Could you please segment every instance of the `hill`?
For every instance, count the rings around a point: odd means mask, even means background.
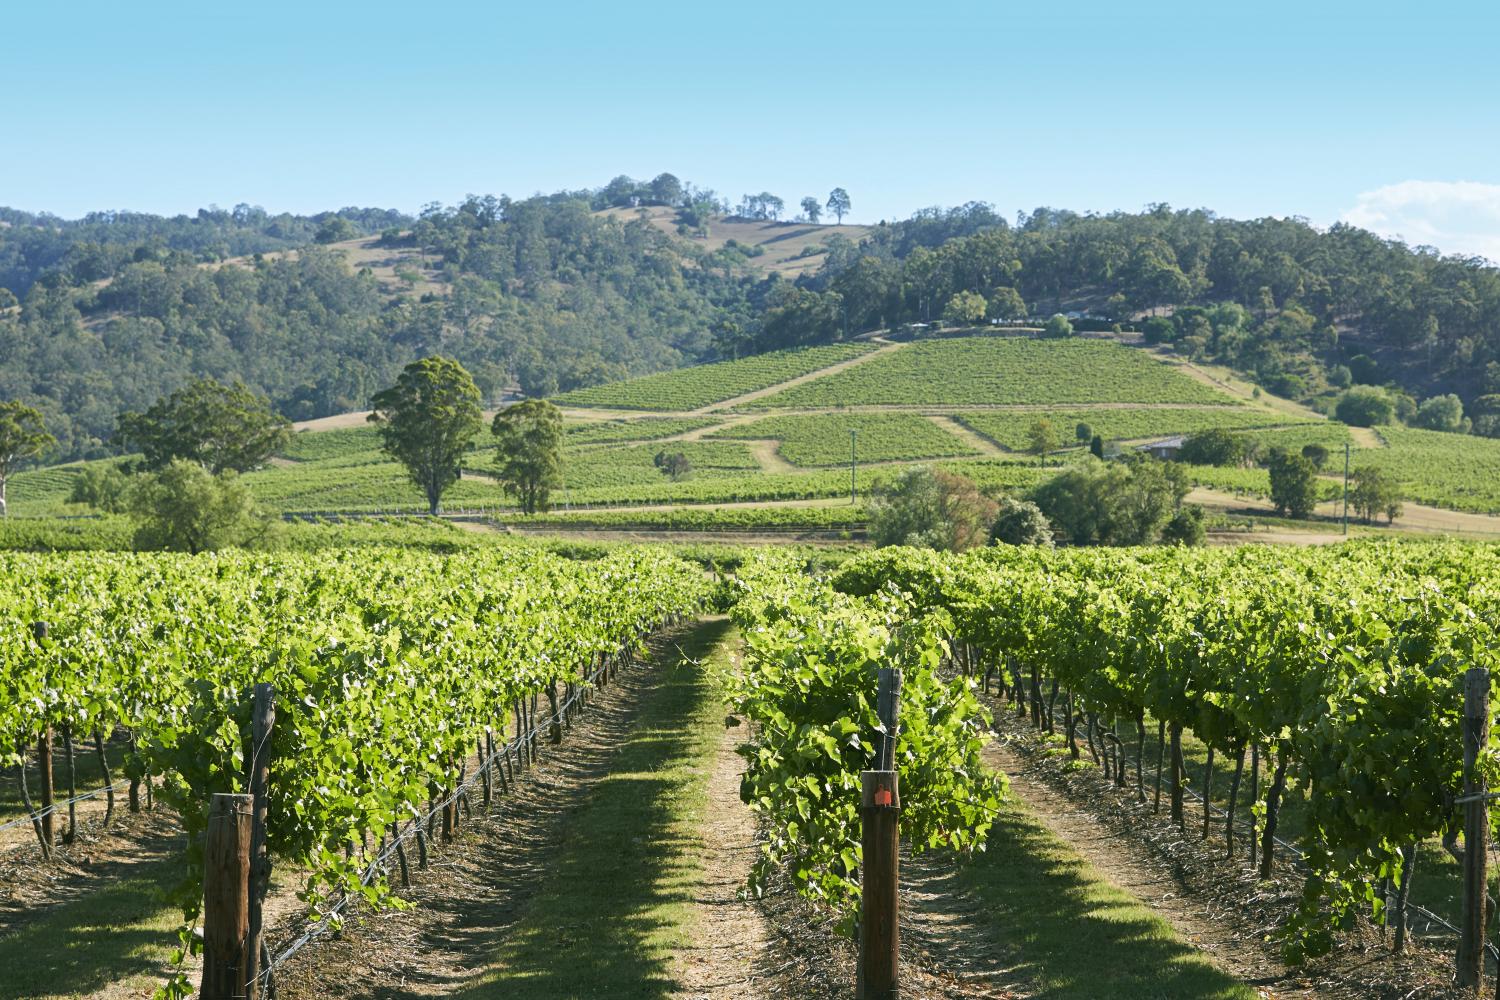
[[[245,205],[173,219],[105,212],[75,221],[0,209],[0,345],[0,398],[19,398],[41,408],[61,444],[56,458],[105,456],[115,419],[202,374],[243,379],[296,421],[356,411],[409,360],[440,351],[468,366],[490,401],[584,390],[636,376],[769,351],[844,342],[875,334],[1074,312],[1077,325],[1099,331],[1118,324],[1198,365],[1216,365],[1326,415],[1350,384],[1386,386],[1405,417],[1415,418],[1421,401],[1453,392],[1475,432],[1500,436],[1500,273],[1480,261],[1437,257],[1341,224],[1323,232],[1297,219],[1230,220],[1202,210],[1087,215],[1040,208],[1011,222],[979,202],[874,227],[814,225],[729,214],[728,201],[665,174],[648,183],[618,177],[603,188],[522,199],[475,197],[413,218],[383,209],[348,209],[311,216],[272,215]]]
[[[1500,441],[1398,428],[1352,429],[1319,414],[1148,350],[1100,340],[1050,341],[1010,337],[968,338],[844,345],[775,353],[629,380],[557,397],[569,419],[564,482],[554,515],[525,522],[535,527],[844,530],[863,523],[863,504],[850,504],[851,462],[856,499],[905,466],[936,463],[969,476],[988,490],[1023,494],[1086,456],[1080,424],[1118,450],[1217,427],[1294,450],[1315,442],[1337,455],[1349,444],[1353,468],[1380,467],[1399,479],[1412,502],[1397,528],[1500,534],[1500,468]],[[244,477],[263,505],[283,513],[418,512],[424,505],[401,468],[384,458],[375,431],[354,415],[305,424],[272,467]],[[1265,469],[1186,466],[1195,501],[1241,518],[1265,514],[1269,483]],[[492,455],[483,439],[445,502],[449,508],[517,521],[494,476]],[[78,464],[24,473],[12,480],[13,511],[24,516],[63,512]],[[1326,471],[1321,517],[1337,520],[1341,462]],[[682,453],[692,470],[680,480],[666,477],[653,459],[660,452]],[[1043,457],[1031,453],[1039,421],[1049,425],[1055,450]]]
[[[747,219],[730,216],[715,216],[709,220],[706,235],[696,235],[679,222],[679,211],[666,205],[608,208],[602,214],[624,221],[641,218],[660,231],[683,241],[693,257],[707,256],[706,264],[735,267],[764,276],[773,274],[790,279],[814,274],[827,263],[830,242],[845,241],[850,247],[868,237],[875,227],[847,224],[839,225]]]

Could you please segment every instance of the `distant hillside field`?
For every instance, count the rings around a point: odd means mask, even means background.
[[[1009,405],[1085,403],[1190,403],[1236,405],[1232,398],[1177,371],[1141,351],[1105,341],[1045,341],[1016,338],[963,338],[917,342],[833,377],[819,378],[747,404],[755,408],[835,407],[845,405]]]
[[[836,344],[752,356],[736,360],[698,366],[565,393],[554,398],[557,405],[616,409],[678,411],[689,411],[770,387],[791,379],[867,353],[873,348],[865,344]]]
[[[976,455],[976,450],[954,435],[923,416],[907,413],[861,413],[849,414],[787,415],[769,417],[715,431],[713,437],[748,440],[778,440],[780,457],[797,466],[811,467],[847,464],[851,459],[851,431],[855,431],[854,450],[857,460],[868,462],[915,460]]]
[[[1031,429],[1038,420],[1048,419],[1064,446],[1075,443],[1077,425],[1086,424],[1093,433],[1108,441],[1135,440],[1188,434],[1211,429],[1239,430],[1284,425],[1294,421],[1285,415],[1247,407],[1181,407],[1164,406],[1138,409],[1111,407],[970,412],[958,415],[962,423],[1007,449],[1020,452],[1029,446]]]
[[[838,237],[856,244],[870,234],[874,227],[850,224],[838,225],[739,219],[731,217],[717,217],[710,222],[708,236],[700,236],[678,233],[677,210],[664,206],[606,209],[602,214],[625,222],[635,219],[645,219],[655,228],[692,246],[711,253],[735,246],[759,249],[759,254],[744,257],[743,268],[766,274],[775,273],[790,279],[815,272],[825,263],[828,240]]]

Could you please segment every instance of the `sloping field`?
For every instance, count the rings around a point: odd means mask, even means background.
[[[850,431],[856,431],[855,456],[858,461],[895,461],[967,456],[978,453],[963,441],[920,415],[905,413],[873,413],[835,414],[773,416],[725,428],[712,434],[716,438],[750,440],[763,439],[780,441],[779,456],[795,465],[809,467],[848,464],[851,459]]]
[[[872,345],[862,344],[838,344],[776,352],[649,375],[621,382],[572,391],[553,398],[554,403],[565,406],[676,412],[688,411],[756,391],[864,354],[872,350]]]
[[[1360,450],[1354,462],[1355,468],[1371,466],[1386,470],[1403,483],[1403,492],[1412,499],[1433,505],[1481,513],[1500,513],[1500,440],[1466,435],[1392,426],[1375,429],[1388,447]]]
[[[639,208],[613,208],[601,213],[625,222],[643,218],[656,228],[694,247],[711,252],[725,248],[731,241],[743,247],[759,249],[760,253],[748,257],[745,265],[748,270],[779,274],[791,278],[815,271],[825,262],[827,241],[836,235],[857,243],[872,231],[873,227],[850,224],[840,225],[744,220],[717,217],[710,222],[708,236],[683,235],[677,231],[677,211],[664,206],[651,206]]]
[[[827,378],[820,378],[747,404],[749,408],[834,407],[852,405],[1018,405],[1084,403],[1183,403],[1237,405],[1232,398],[1161,363],[1142,351],[1103,341],[1047,341],[1013,338],[959,338],[918,342]]]
[[[1285,415],[1246,407],[1164,407],[1138,409],[1111,407],[1009,411],[984,411],[960,414],[959,418],[963,423],[1007,449],[1018,451],[1027,448],[1030,428],[1040,419],[1050,420],[1063,446],[1075,444],[1077,425],[1086,423],[1094,434],[1108,440],[1130,440],[1191,433],[1217,428],[1240,430],[1283,425],[1290,421]]]
[[[602,421],[570,424],[567,428],[567,446],[658,440],[713,426],[720,421],[713,418],[681,417],[645,417],[640,419]]]

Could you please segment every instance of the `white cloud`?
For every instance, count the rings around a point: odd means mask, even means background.
[[[1401,239],[1411,246],[1428,245],[1450,254],[1480,255],[1500,263],[1500,185],[1468,181],[1431,181],[1409,180],[1358,194],[1355,205],[1341,216],[1341,220],[1387,237]]]

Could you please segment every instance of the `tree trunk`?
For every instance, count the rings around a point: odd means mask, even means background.
[[[1067,743],[1071,759],[1075,761],[1080,760],[1080,752],[1076,737],[1076,718],[1074,708],[1074,697],[1071,690],[1066,693],[1065,702],[1065,710],[1067,722],[1066,726],[1067,732]]]
[[[94,735],[96,747],[96,753],[105,787],[106,801],[106,811],[103,824],[105,828],[109,826],[115,806],[115,799],[112,776],[110,771],[106,754],[103,731],[96,729]]]
[[[64,725],[61,732],[64,745],[69,798],[68,805],[68,824],[63,836],[64,844],[72,844],[76,837],[76,800],[77,796],[76,777],[76,758],[71,726]]]
[[[1232,861],[1234,853],[1234,823],[1236,811],[1238,794],[1245,763],[1245,748],[1242,742],[1237,748],[1236,757],[1236,764],[1230,787],[1225,827],[1226,835],[1226,856]]]
[[[1261,857],[1259,873],[1262,879],[1268,879],[1272,876],[1274,853],[1274,842],[1281,796],[1284,790],[1287,756],[1284,750],[1278,751],[1271,786],[1266,796],[1265,827],[1261,841]]]
[[[1417,844],[1413,843],[1402,850],[1403,860],[1400,883],[1397,891],[1395,931],[1393,949],[1398,954],[1404,953],[1406,946],[1408,926],[1408,912],[1407,907],[1411,880],[1414,875],[1417,855]]]
[[[1257,863],[1258,840],[1257,833],[1257,821],[1253,807],[1259,799],[1259,779],[1260,775],[1259,760],[1259,748],[1258,741],[1252,741],[1251,748],[1251,788],[1250,807],[1249,862],[1253,868]]]
[[[1143,768],[1145,740],[1144,717],[1144,711],[1139,711],[1136,716],[1137,736],[1136,784],[1139,802],[1145,803],[1146,799],[1144,788]]]
[[[1165,751],[1165,722],[1158,720],[1158,758],[1156,768],[1155,788],[1153,809],[1154,813],[1159,814],[1161,802],[1162,785]]]
[[[1178,826],[1180,831],[1185,832],[1185,817],[1183,805],[1183,780],[1184,770],[1181,746],[1181,724],[1173,723],[1169,728],[1172,777],[1170,803],[1170,817]]]
[[[1211,809],[1211,793],[1214,765],[1215,749],[1211,744],[1208,749],[1204,772],[1202,823],[1202,832],[1201,839],[1207,840],[1209,834],[1209,829]]]

